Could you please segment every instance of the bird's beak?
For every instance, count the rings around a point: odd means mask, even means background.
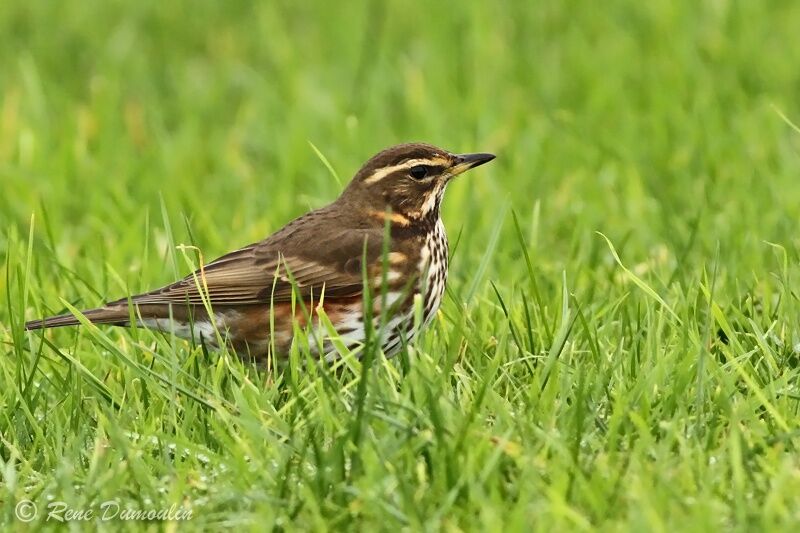
[[[454,156],[455,162],[450,171],[450,176],[456,176],[468,170],[486,163],[492,160],[496,157],[494,154],[486,153],[474,153],[472,154],[459,154]]]

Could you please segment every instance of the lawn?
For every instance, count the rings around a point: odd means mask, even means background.
[[[800,3],[793,1],[694,1],[306,2],[118,1],[42,2],[0,2],[0,527],[56,527],[66,508],[100,528],[459,530],[791,530],[800,526],[800,298],[800,127]],[[285,368],[265,370],[148,330],[88,326],[26,334],[22,322],[72,306],[83,308],[165,284],[205,261],[270,234],[293,217],[333,200],[362,162],[386,145],[422,140],[459,152],[493,151],[497,161],[459,178],[449,188],[442,208],[453,255],[445,303],[428,332],[394,359],[354,360],[337,372],[311,362],[299,349]],[[188,522],[101,520],[108,509],[191,511]]]

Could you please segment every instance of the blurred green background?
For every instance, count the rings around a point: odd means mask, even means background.
[[[171,243],[197,244],[208,259],[264,237],[298,214],[331,201],[364,160],[389,144],[419,140],[459,152],[491,151],[498,160],[451,184],[442,213],[452,241],[458,241],[449,284],[452,294],[435,334],[465,346],[464,366],[482,377],[483,358],[498,341],[508,359],[546,356],[560,311],[562,284],[583,312],[583,327],[568,340],[572,356],[547,409],[536,403],[525,377],[511,389],[495,387],[494,408],[481,404],[466,422],[511,439],[536,458],[529,477],[524,468],[468,478],[469,496],[452,496],[450,484],[428,493],[427,516],[401,519],[418,501],[370,511],[341,504],[333,514],[303,510],[293,517],[308,526],[321,517],[365,514],[365,524],[440,527],[500,526],[507,519],[522,528],[535,513],[541,526],[654,528],[704,523],[710,527],[797,525],[798,462],[793,458],[796,411],[791,347],[800,339],[794,281],[799,277],[797,228],[800,209],[800,131],[790,123],[800,123],[800,2],[735,0],[418,2],[12,1],[0,2],[0,295],[0,329],[7,351],[0,380],[5,405],[19,405],[20,356],[30,345],[19,332],[20,321],[63,306],[61,298],[83,307],[166,283],[188,269],[180,256],[173,263]],[[599,462],[559,462],[541,451],[569,433],[579,375],[592,409],[641,414],[616,427],[624,446],[597,428],[576,452]],[[67,482],[52,473],[61,459],[41,449],[65,441],[75,458],[84,452],[67,436],[25,440],[14,432],[1,445],[3,460],[38,449],[39,463],[25,465],[41,490]],[[753,362],[756,387],[727,366],[694,366],[709,350],[727,312],[745,329],[742,352],[731,346],[730,360],[766,359],[767,370]],[[530,276],[510,214],[516,212],[542,297],[526,351],[509,340],[509,329],[524,323]],[[115,368],[82,333],[57,332],[97,376]],[[661,306],[617,266],[598,231],[610,238],[625,265],[673,308],[683,322],[664,325]],[[56,428],[70,428],[70,412],[47,387],[30,413],[52,410]],[[742,448],[774,452],[758,465],[734,462],[710,473],[711,458],[732,457]],[[626,389],[625,378],[637,386],[620,406],[603,403]],[[456,324],[462,311],[477,337],[459,336]],[[469,446],[449,453],[459,463],[477,460]],[[435,395],[459,397],[459,386],[444,380]],[[489,280],[507,300],[512,321],[506,321]],[[739,423],[746,435],[733,449],[728,431]],[[38,369],[43,377],[67,364],[55,358]],[[630,365],[616,378],[603,364],[621,360]],[[645,465],[633,480],[624,477],[628,464]],[[302,500],[308,495],[295,486],[285,498]],[[315,153],[312,143],[334,167],[338,180]],[[417,479],[413,465],[393,476]],[[761,416],[779,411],[785,427]],[[503,491],[536,478],[535,488]],[[509,409],[506,420],[495,412],[500,403]],[[579,354],[603,354],[591,364]],[[772,486],[776,472],[784,472],[780,487]],[[33,216],[32,255],[26,254]],[[470,407],[452,413],[455,425]],[[125,332],[111,337],[127,347]],[[23,423],[5,420],[7,432]],[[735,306],[747,299],[747,314]]]
[[[179,2],[5,2],[0,9],[0,99],[0,161],[3,177],[0,215],[24,234],[32,212],[52,229],[54,245],[68,247],[58,258],[78,268],[71,255],[112,256],[127,264],[140,252],[146,217],[160,218],[159,193],[172,213],[185,213],[200,244],[212,255],[261,237],[294,215],[331,200],[341,188],[317,159],[308,143],[316,145],[345,181],[373,153],[398,141],[423,140],[457,151],[488,150],[500,155],[492,170],[451,187],[444,216],[452,233],[462,228],[475,238],[464,239],[465,249],[479,254],[498,209],[509,200],[525,219],[540,202],[537,254],[560,270],[567,264],[575,240],[597,241],[594,229],[646,252],[663,243],[672,253],[683,248],[699,216],[701,237],[693,252],[708,256],[718,241],[726,260],[763,252],[762,240],[781,241],[792,237],[800,194],[796,194],[798,136],[778,116],[798,116],[800,45],[794,37],[800,10],[795,2],[592,2],[406,3]]]

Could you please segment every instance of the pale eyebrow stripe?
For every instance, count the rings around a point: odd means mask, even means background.
[[[431,158],[429,159],[413,159],[407,160],[400,164],[378,169],[367,178],[364,181],[365,184],[371,184],[379,181],[389,175],[399,170],[408,169],[414,166],[423,164],[431,166],[446,165],[447,161],[443,158]]]

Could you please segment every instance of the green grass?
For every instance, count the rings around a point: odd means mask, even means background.
[[[42,511],[50,500],[95,510],[107,499],[129,508],[192,508],[190,527],[422,529],[652,530],[795,529],[800,525],[800,425],[798,418],[800,363],[800,131],[789,122],[800,122],[800,3],[794,1],[506,2],[261,2],[11,2],[0,7],[0,526],[26,527],[13,516],[17,501],[32,499]],[[223,353],[209,353],[147,331],[82,327],[35,335],[22,332],[22,321],[71,306],[86,307],[163,284],[188,271],[195,256],[176,247],[196,245],[207,259],[266,236],[294,216],[332,200],[362,161],[386,145],[422,139],[456,151],[493,151],[498,159],[450,185],[442,214],[455,249],[446,300],[433,328],[402,356],[334,373],[296,358],[285,372],[258,371]],[[122,524],[95,522],[110,531]]]

